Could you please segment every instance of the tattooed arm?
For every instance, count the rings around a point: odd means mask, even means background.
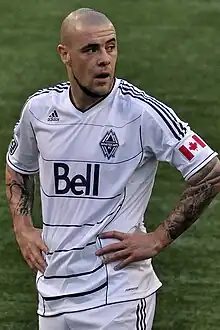
[[[207,164],[207,165],[194,175],[188,180],[188,186],[182,195],[178,204],[164,222],[158,227],[156,231],[161,239],[162,243],[162,247],[169,244],[178,237],[189,227],[197,220],[202,213],[207,207],[220,190],[220,160],[216,157]]]
[[[196,221],[220,190],[220,160],[216,157],[203,168],[188,180],[188,185],[181,197],[179,203],[165,220],[165,221],[158,226],[155,231],[147,234],[139,233],[130,234],[113,231],[113,232],[102,233],[101,238],[114,238],[119,240],[119,242],[111,244],[96,252],[98,256],[110,254],[104,258],[104,263],[114,262],[120,260],[122,261],[114,268],[117,269],[123,268],[132,262],[150,258],[157,254],[164,248],[171,243]]]
[[[17,226],[17,219],[18,221],[18,226],[22,220],[23,221],[32,225],[31,216],[33,206],[34,196],[34,176],[31,176],[18,173],[14,171],[7,165],[6,170],[6,196],[9,202],[10,209],[12,217],[14,221],[13,223],[15,230]]]
[[[16,172],[6,165],[6,196],[9,202],[10,211],[12,216],[13,222],[13,227],[16,239],[24,258],[28,264],[30,268],[36,271],[39,270],[43,273],[45,266],[45,262],[43,258],[41,253],[42,251],[46,252],[47,248],[41,238],[41,231],[33,226],[32,219],[32,212],[34,197],[34,176],[24,175]]]

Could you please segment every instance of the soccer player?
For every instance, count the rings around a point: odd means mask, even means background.
[[[156,293],[161,285],[151,265],[151,259],[183,233],[199,216],[217,194],[220,186],[220,163],[214,151],[184,122],[180,120],[173,110],[126,81],[115,77],[115,69],[117,57],[117,40],[114,26],[104,14],[90,9],[80,9],[65,17],[61,27],[61,40],[57,50],[66,68],[69,81],[37,92],[29,97],[23,108],[20,120],[15,126],[13,139],[7,152],[6,183],[7,197],[9,201],[15,235],[22,254],[31,269],[38,271],[36,281],[39,299],[38,313],[40,330],[89,330],[118,330],[151,329],[155,310]],[[167,161],[179,170],[188,184],[178,204],[153,232],[147,233],[144,226],[144,213],[152,191],[158,161]],[[43,224],[42,232],[33,225],[31,218],[34,186],[34,174],[39,173],[40,178]]]

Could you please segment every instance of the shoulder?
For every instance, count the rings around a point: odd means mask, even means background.
[[[172,120],[177,120],[177,115],[173,109],[162,101],[153,96],[148,94],[144,91],[130,83],[125,80],[121,80],[119,85],[119,89],[120,93],[125,100],[126,100],[128,104],[130,103],[132,107],[133,106],[137,106],[142,109],[141,110],[145,117],[149,116],[150,117],[155,117],[155,118],[159,117],[163,119],[169,118]]]
[[[153,121],[159,123],[166,116],[174,116],[170,108],[162,102],[157,99],[131,83],[123,79],[117,79],[118,86],[117,87],[117,110],[119,115],[129,119],[130,121],[134,118],[140,118],[141,122],[150,124]]]
[[[53,86],[46,87],[38,90],[36,92],[29,96],[29,100],[34,98],[37,99],[43,97],[41,96],[46,96],[46,97],[50,96],[55,93],[56,94],[60,94],[64,91],[69,88],[70,84],[67,80],[66,82],[62,82],[57,84]]]
[[[65,91],[68,90],[70,84],[67,80],[67,82],[62,82],[57,84],[53,86],[51,86],[37,90],[37,91],[28,97],[26,104],[32,105],[42,103],[49,102],[53,99],[56,98],[60,98]]]
[[[142,123],[150,129],[158,127],[164,131],[170,132],[175,138],[179,140],[185,135],[187,130],[189,127],[188,123],[181,120],[174,110],[169,106],[163,102],[152,96],[148,94],[144,91],[136,87],[130,83],[124,80],[121,80],[119,87],[120,92],[123,97],[127,99],[128,104],[130,103],[131,107],[139,107],[142,117]]]
[[[61,103],[62,103],[63,97],[65,97],[70,85],[71,84],[67,81],[68,82],[62,82],[57,84],[53,86],[51,86],[37,90],[36,92],[29,96],[23,108],[23,112],[27,112],[31,113],[34,117],[38,117],[50,111],[51,108],[55,107]]]
[[[118,89],[122,99],[126,102],[129,107],[134,108],[132,107],[139,108],[141,113],[147,113],[151,116],[152,116],[158,111],[167,111],[165,110],[170,108],[162,102],[147,93],[143,90],[137,87],[129,82],[125,80],[121,79]]]

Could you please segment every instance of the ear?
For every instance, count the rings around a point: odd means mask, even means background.
[[[65,65],[69,65],[71,60],[69,52],[67,46],[60,44],[57,46],[57,50],[60,56],[62,61]]]

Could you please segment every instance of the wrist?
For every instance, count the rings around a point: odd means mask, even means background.
[[[154,233],[154,235],[156,243],[156,249],[158,253],[162,250],[167,246],[172,243],[173,240],[169,237],[165,228],[163,225],[161,225],[157,227],[153,233]]]
[[[18,216],[18,215],[13,218],[13,230],[15,234],[19,233],[20,232],[28,229],[33,228],[33,224],[32,221],[31,216]]]

